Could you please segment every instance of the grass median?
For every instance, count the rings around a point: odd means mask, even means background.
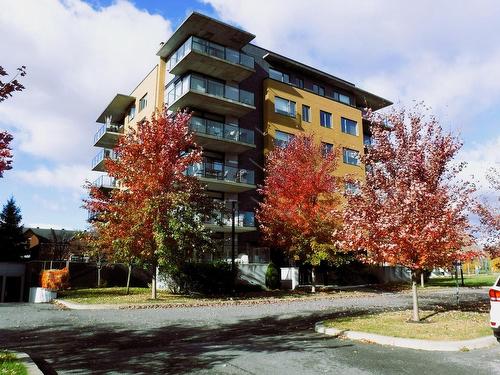
[[[109,288],[99,288],[67,290],[58,292],[58,298],[68,301],[83,304],[110,304],[133,305],[183,305],[187,306],[212,305],[234,303],[268,303],[272,302],[311,299],[338,298],[344,298],[368,296],[374,295],[374,291],[340,291],[320,292],[312,294],[304,291],[268,291],[243,293],[234,295],[220,296],[177,295],[169,293],[165,291],[158,291],[157,299],[151,299],[151,292],[149,288],[130,288],[130,294],[126,295],[124,287],[111,287]]]
[[[26,368],[23,363],[19,360],[15,354],[8,352],[4,351],[0,351],[0,374],[4,375],[27,375],[28,373]]]
[[[496,274],[465,275],[464,276],[464,285],[467,287],[473,287],[492,286],[500,274],[496,273]],[[430,278],[425,286],[451,287],[456,286],[456,281],[454,276],[450,277],[440,277]],[[461,278],[459,276],[458,280],[459,286],[462,286],[461,282]]]
[[[360,316],[355,316],[341,317],[324,322],[326,327],[333,327],[337,329],[372,333],[387,336],[418,339],[439,340],[447,341],[472,339],[487,336],[492,334],[489,324],[489,316],[487,312],[483,311],[463,311],[457,310],[439,311],[427,310],[421,311],[422,322],[418,323],[410,322],[411,312],[410,310],[403,311],[392,311]]]

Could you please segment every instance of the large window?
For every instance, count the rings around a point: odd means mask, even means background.
[[[341,129],[343,133],[345,133],[353,135],[357,135],[357,122],[352,120],[347,119],[342,117],[341,120]]]
[[[331,128],[332,126],[332,114],[328,112],[320,110],[320,125],[324,127]]]
[[[302,120],[306,122],[311,122],[311,111],[310,107],[306,105],[302,105]]]
[[[319,86],[318,94],[322,96],[325,96],[325,88],[321,86]]]
[[[289,75],[285,73],[283,73],[277,70],[270,68],[269,71],[270,78],[286,83],[288,83],[290,82]]]
[[[147,93],[140,99],[139,104],[139,112],[143,110],[147,105]]]
[[[292,101],[278,97],[275,97],[275,112],[278,113],[289,116],[294,117],[295,117],[296,113],[296,103]]]
[[[129,108],[128,116],[128,120],[129,122],[135,118],[136,108],[134,104],[133,106]]]
[[[359,153],[358,151],[346,148],[344,148],[343,151],[343,162],[347,164],[356,165],[358,165],[359,157]]]
[[[291,140],[293,139],[294,135],[289,133],[278,131],[276,131],[275,134],[275,145],[279,147],[286,147]]]

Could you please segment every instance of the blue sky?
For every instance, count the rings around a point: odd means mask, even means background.
[[[460,135],[465,144],[459,159],[470,162],[464,178],[473,174],[481,185],[488,166],[500,166],[500,45],[497,41],[499,31],[500,2],[493,0],[481,0],[477,2],[436,1],[403,2],[396,0],[369,0],[361,2],[330,0],[293,1],[289,0],[226,0],[180,1],[168,0],[134,1],[29,0],[19,1],[0,0],[1,65],[11,73],[19,65],[28,65],[28,74],[23,81],[27,90],[0,104],[0,128],[14,133],[14,168],[0,179],[0,204],[13,195],[21,208],[25,225],[82,229],[86,227],[86,212],[80,208],[85,178],[93,180],[97,175],[90,172],[90,162],[98,150],[92,147],[92,137],[98,127],[94,120],[116,92],[129,93],[155,63],[158,46],[193,9],[239,26],[257,35],[255,43],[346,79],[363,88],[405,105],[422,100],[430,105],[445,127]]]

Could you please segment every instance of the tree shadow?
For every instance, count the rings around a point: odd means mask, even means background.
[[[311,349],[315,350],[326,347],[331,350],[353,345],[348,342],[337,340],[313,333],[314,322],[329,318],[334,318],[337,314],[328,313],[281,319],[277,317],[267,317],[259,319],[249,319],[222,326],[191,326],[183,324],[173,324],[154,329],[126,329],[109,325],[82,326],[60,325],[30,329],[18,329],[0,330],[0,346],[4,348],[28,353],[45,374],[54,374],[58,371],[100,374],[112,372],[123,374],[155,373],[183,374],[197,370],[214,368],[220,366],[245,353],[266,353],[300,351]]]

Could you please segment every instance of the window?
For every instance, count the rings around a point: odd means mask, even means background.
[[[295,117],[296,113],[296,103],[292,101],[278,97],[275,97],[275,112],[278,113],[292,117]]]
[[[360,194],[360,189],[358,184],[356,183],[350,182],[346,182],[345,185],[345,191],[347,194],[356,195]]]
[[[291,140],[293,139],[294,135],[289,133],[278,131],[276,131],[275,134],[275,146],[282,147],[286,147]]]
[[[367,134],[363,134],[363,143],[365,147],[370,147],[372,144],[372,140],[371,136]]]
[[[312,91],[318,94],[319,94],[319,86],[315,84],[313,84],[312,87]]]
[[[343,103],[346,104],[351,105],[351,100],[349,96],[342,94],[339,93],[338,96],[338,100]]]
[[[310,107],[306,105],[302,105],[302,120],[306,122],[311,122],[311,114]]]
[[[331,128],[332,126],[332,114],[328,112],[322,111],[320,111],[320,125],[324,127]]]
[[[321,142],[322,150],[324,157],[333,151],[333,144],[328,143],[324,142]]]
[[[130,107],[128,114],[128,120],[129,122],[135,118],[135,116],[136,108],[134,104],[132,107]]]
[[[277,70],[270,68],[269,70],[269,74],[270,78],[286,83],[289,83],[289,75],[285,73],[283,73]]]
[[[318,94],[322,96],[325,96],[325,88],[321,86],[319,86],[319,89]]]
[[[343,133],[345,133],[353,135],[357,135],[357,122],[342,117],[341,120],[341,129]]]
[[[304,87],[304,83],[303,79],[299,78],[296,78],[296,84],[299,88],[303,89]]]
[[[139,112],[143,110],[147,105],[147,93],[140,99],[139,104]]]
[[[343,162],[347,164],[356,165],[358,165],[359,156],[359,152],[358,151],[346,148],[344,148],[343,151]]]

